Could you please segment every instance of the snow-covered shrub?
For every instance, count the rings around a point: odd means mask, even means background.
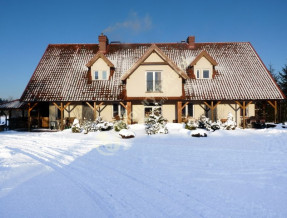
[[[145,127],[146,132],[148,135],[160,133],[166,134],[168,133],[168,129],[166,127],[167,120],[162,116],[160,111],[160,107],[154,107],[152,111],[152,113],[145,121],[146,129]]]
[[[197,119],[192,118],[188,118],[187,122],[185,124],[185,129],[191,130],[195,130],[198,126],[198,124],[196,120]]]
[[[118,132],[123,129],[128,129],[128,126],[124,121],[120,120],[114,123],[114,130]]]
[[[113,128],[113,124],[109,122],[105,121],[103,121],[101,117],[99,117],[94,121],[90,121],[86,120],[81,124],[81,127],[79,123],[77,127],[84,131],[85,134],[89,133],[87,132],[104,131],[111,130]],[[73,126],[72,128],[72,133],[73,131]]]
[[[205,129],[209,131],[211,130],[216,131],[214,130],[219,130],[221,125],[221,122],[219,120],[216,122],[211,122],[211,120],[203,115],[202,115],[199,120],[198,123],[198,128]]]
[[[222,124],[220,120],[219,120],[216,122],[211,123],[211,128],[213,131],[218,130],[220,129]]]
[[[227,116],[227,121],[221,125],[222,128],[228,130],[234,130],[236,127],[236,123],[233,119],[233,115],[229,112]]]
[[[80,133],[82,131],[80,126],[79,121],[78,119],[75,119],[72,125],[72,129],[71,127],[73,133]]]
[[[119,135],[123,138],[127,139],[130,138],[134,138],[135,137],[135,133],[130,130],[125,129],[121,129],[119,132]]]
[[[194,137],[207,137],[207,131],[202,129],[196,129],[198,130],[191,131],[191,136]]]

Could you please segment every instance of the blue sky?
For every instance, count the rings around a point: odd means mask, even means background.
[[[280,0],[266,1],[256,1],[248,0],[234,1],[230,0],[222,1],[190,1],[157,1],[153,0],[137,1],[101,1],[83,0],[79,1],[67,0],[52,0],[48,1],[36,0],[23,1],[19,0],[0,0],[0,98],[20,98],[30,78],[49,43],[98,43],[98,35],[103,31],[111,41],[132,42],[178,42],[186,39],[188,35],[195,35],[197,43],[198,42],[250,41],[267,67],[271,63],[276,72],[280,71],[287,62],[287,1]]]

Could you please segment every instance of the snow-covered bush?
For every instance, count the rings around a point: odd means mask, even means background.
[[[222,128],[228,130],[234,130],[236,127],[236,123],[233,119],[233,115],[229,112],[227,116],[227,121],[221,125]]]
[[[196,129],[198,130],[191,131],[191,136],[194,137],[207,137],[207,131],[202,129]]]
[[[216,122],[211,122],[211,120],[203,115],[202,115],[199,120],[198,123],[198,128],[205,129],[209,131],[211,130],[216,131],[214,130],[219,130],[221,126],[221,122],[219,120]]]
[[[191,130],[195,130],[198,126],[198,124],[196,120],[197,119],[192,118],[188,118],[187,122],[185,124],[185,129]]]
[[[134,138],[135,137],[135,133],[130,130],[125,129],[121,129],[119,132],[119,135],[123,138],[127,139],[130,138]]]
[[[75,119],[72,125],[72,132],[75,133],[80,133],[82,131],[80,126],[79,121],[78,119]]]
[[[168,133],[168,129],[166,127],[167,120],[162,116],[160,110],[161,110],[160,107],[154,107],[152,111],[152,113],[145,121],[146,129],[145,127],[146,132],[148,135],[160,133],[166,134]]]
[[[118,132],[123,129],[128,129],[128,126],[124,121],[120,120],[114,123],[114,130]]]
[[[105,121],[103,121],[101,117],[98,117],[95,121],[91,121],[85,120],[81,126],[77,120],[78,123],[76,127],[80,129],[82,131],[83,129],[85,134],[86,134],[91,131],[95,132],[96,131],[104,131],[111,130],[113,128],[113,124],[109,122]],[[72,127],[72,132],[74,132],[73,129],[74,123]]]

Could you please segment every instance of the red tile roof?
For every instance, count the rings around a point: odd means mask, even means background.
[[[86,65],[95,55],[98,51],[98,44],[71,44],[49,45],[46,50],[24,92],[21,99],[23,101],[113,101],[122,99],[123,87],[120,77],[125,73],[142,57],[152,44],[148,43],[138,44],[108,44],[108,51],[105,55],[115,68],[115,72],[110,80],[99,80],[88,83],[88,68]],[[275,83],[250,43],[240,42],[230,43],[195,43],[195,49],[190,49],[187,43],[156,43],[157,47],[184,72],[191,63],[204,49],[218,64],[214,69],[218,72],[213,79],[186,79],[184,87],[186,100],[249,100],[272,99],[284,99],[283,94]]]

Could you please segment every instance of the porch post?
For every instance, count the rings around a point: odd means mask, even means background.
[[[183,102],[179,101],[177,103],[177,113],[178,123],[181,123],[182,121],[182,103]]]
[[[128,101],[126,106],[127,112],[127,122],[128,124],[132,124],[132,106],[130,101]]]
[[[243,129],[247,128],[246,127],[245,121],[245,117],[246,113],[245,115],[246,110],[245,112],[246,106],[246,104],[244,100],[243,103]]]
[[[31,131],[31,112],[33,109],[37,104],[38,103],[34,103],[34,104],[31,108],[31,103],[28,103],[28,131]],[[9,121],[9,127],[10,125],[10,120]],[[10,119],[10,117],[8,118]]]
[[[93,111],[94,113],[94,120],[96,120],[97,116],[97,106],[95,101],[94,103]]]
[[[277,106],[277,102],[275,99],[274,104],[270,101],[267,102],[274,108],[274,123],[278,122],[277,121],[277,113],[278,107]]]

